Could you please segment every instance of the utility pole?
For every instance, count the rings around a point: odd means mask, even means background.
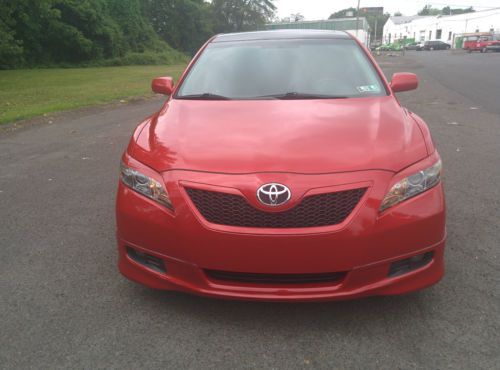
[[[374,43],[378,42],[377,41],[377,29],[378,17],[376,17],[375,20],[374,38]]]
[[[356,19],[356,37],[358,37],[359,20],[359,14],[360,4],[360,0],[358,0],[357,4]]]

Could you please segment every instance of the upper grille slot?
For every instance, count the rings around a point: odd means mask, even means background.
[[[256,208],[249,204],[244,197],[238,195],[192,188],[185,189],[196,207],[205,219],[212,223],[221,225],[258,228],[301,228],[327,226],[339,224],[345,220],[356,206],[366,191],[366,188],[360,188],[308,196],[293,208],[282,212],[267,212]]]

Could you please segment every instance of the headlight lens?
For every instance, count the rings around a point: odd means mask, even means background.
[[[139,172],[127,166],[122,162],[120,166],[120,176],[121,180],[125,185],[139,193],[163,205],[172,210],[173,210],[173,207],[167,192],[158,181]]]
[[[419,194],[435,186],[440,181],[442,165],[441,160],[438,160],[434,165],[424,170],[418,172],[408,177],[403,179],[394,185],[392,187],[381,203],[380,211],[383,211],[403,201]]]

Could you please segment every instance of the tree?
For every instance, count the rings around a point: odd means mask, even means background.
[[[265,23],[272,19],[276,9],[274,4],[274,0],[212,0],[212,11],[215,29],[216,32],[233,32],[253,30],[258,29],[263,27]]]
[[[6,2],[2,2],[0,5],[0,69],[8,68],[22,63],[24,59],[23,56],[23,48],[21,40],[16,39],[13,27],[16,22],[13,16],[14,7],[12,3]]]
[[[143,15],[142,0],[106,0],[110,16],[113,20],[118,25],[120,30],[123,35],[123,42],[126,49],[136,52],[142,52],[146,50],[153,50],[158,49],[159,45],[157,44],[158,38],[149,20]]]
[[[396,11],[394,14],[394,16],[402,16],[403,15],[400,11]]]
[[[193,54],[209,37],[218,32],[231,32],[260,29],[274,17],[276,8],[273,0],[73,0],[0,0],[0,68],[81,64],[100,62],[110,58],[112,63],[141,58],[137,53],[147,53],[145,61],[155,59],[153,53],[165,55],[169,53],[182,58],[182,54],[176,53],[169,48],[168,43],[180,50]],[[304,17],[298,13],[293,15],[293,20],[299,21]]]
[[[7,41],[11,45],[17,45],[22,54],[15,63],[11,60],[13,67],[25,62],[30,63],[34,60],[41,61],[46,59],[48,52],[41,43],[48,37],[47,32],[44,28],[44,24],[50,23],[56,20],[59,14],[53,7],[54,0],[41,0],[36,2],[28,0],[5,0],[2,4],[2,12],[0,12],[0,18],[8,17],[7,21],[3,23],[3,27],[7,35]],[[7,8],[7,14],[3,11]],[[0,60],[7,56],[1,57],[0,55]]]
[[[432,7],[432,5],[425,5],[418,13],[419,16],[428,16],[439,15],[441,14],[441,10],[437,9]]]
[[[371,39],[375,42],[375,34],[380,39],[383,33],[383,27],[387,20],[391,16],[387,13],[383,14],[377,14],[363,13],[359,16],[365,17],[370,27],[370,31]],[[347,14],[351,14],[355,18],[357,11],[355,8],[351,7],[352,8],[348,8],[335,12],[330,15],[329,19],[344,18]]]
[[[299,22],[304,20],[306,18],[300,13],[292,13],[290,16],[290,21],[293,22]]]
[[[450,15],[463,14],[468,13],[475,12],[475,11],[472,6],[468,8],[459,9],[461,8],[453,9],[451,9],[450,6],[446,6],[441,10],[441,14],[444,15]]]
[[[159,36],[173,47],[180,50],[186,51],[192,54],[213,34],[213,21],[211,17],[211,13],[210,4],[206,3],[202,0],[148,0],[144,2],[144,10],[155,31]]]
[[[352,16],[356,16],[357,10],[356,8],[351,7],[349,8],[343,9],[331,14],[329,17],[329,19],[343,18],[348,16],[348,14],[352,14]]]
[[[96,59],[107,58],[124,55],[127,49],[123,31],[118,24],[109,14],[109,5],[106,0],[54,0],[53,5],[53,10],[56,15],[48,22],[42,22],[42,26],[46,31],[46,37],[41,43],[53,61],[74,63]]]
[[[165,45],[154,32],[152,27],[142,13],[141,0],[1,0],[0,5],[0,68],[62,64],[71,64],[124,56],[130,52],[165,49]]]

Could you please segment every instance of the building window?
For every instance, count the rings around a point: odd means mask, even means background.
[[[451,40],[452,38],[452,32],[450,31],[448,36],[448,40]]]
[[[441,29],[437,29],[436,32],[436,39],[439,39],[437,40],[441,39],[442,34],[442,30]]]
[[[433,39],[432,38],[432,31],[433,30],[429,31],[429,40]]]

